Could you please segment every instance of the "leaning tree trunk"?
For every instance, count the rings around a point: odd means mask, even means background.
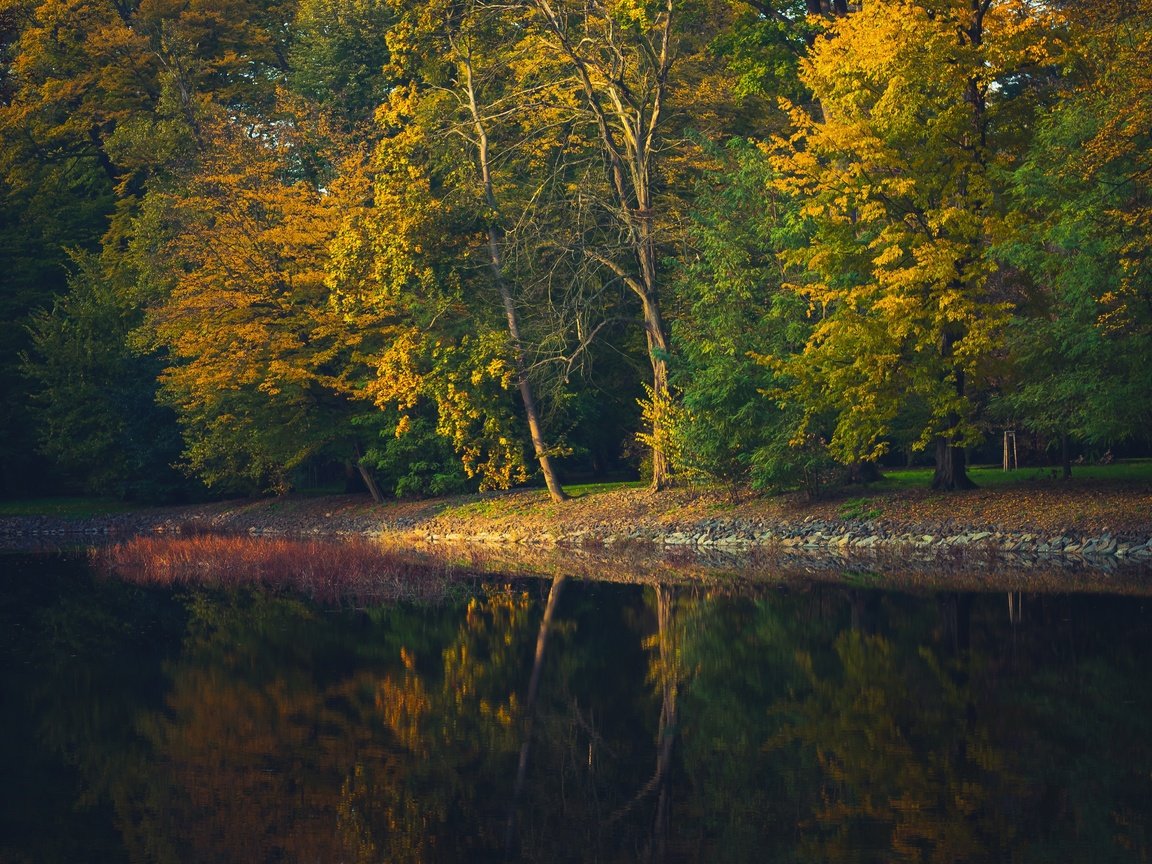
[[[643,322],[653,375],[654,425],[652,432],[652,490],[660,490],[669,485],[672,470],[667,450],[667,408],[671,400],[667,370],[668,342],[658,303],[658,260],[653,223],[656,213],[652,194],[658,138],[676,47],[672,29],[674,0],[665,0],[648,34],[612,27],[605,38],[612,42],[612,62],[607,64],[584,52],[585,41],[573,40],[568,18],[555,7],[553,0],[531,0],[562,54],[567,57],[580,83],[599,136],[612,195],[627,241],[630,262],[626,265],[612,255],[588,253],[618,276],[641,299]],[[638,39],[632,46],[614,40],[626,39],[628,33]],[[635,59],[636,68],[628,69],[627,56]]]
[[[354,445],[355,458],[354,463],[365,485],[373,499],[374,503],[380,504],[384,502],[384,497],[369,467],[363,463],[363,457],[359,443]]]
[[[487,230],[489,251],[489,265],[499,291],[512,344],[514,367],[534,451],[551,499],[557,503],[569,499],[563,490],[551,461],[528,372],[515,301],[504,272],[502,247],[504,237],[499,226],[490,220]],[[464,73],[463,80],[476,139],[476,154],[486,203],[492,214],[499,212],[492,180],[488,133],[477,103],[470,58],[465,56],[462,61]]]

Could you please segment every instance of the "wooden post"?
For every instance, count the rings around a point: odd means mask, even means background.
[[[1018,460],[1016,440],[1016,435],[1015,431],[1006,429],[1003,434],[1003,445],[1002,468],[1005,471],[1018,469]]]

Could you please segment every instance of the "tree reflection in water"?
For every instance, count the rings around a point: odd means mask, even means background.
[[[434,602],[325,607],[270,589],[156,589],[91,579],[74,564],[22,558],[20,586],[8,586],[3,614],[4,693],[18,694],[5,711],[4,763],[21,783],[42,782],[24,803],[8,788],[0,830],[0,860],[257,861],[945,861],[1146,860],[1152,787],[1152,699],[1144,685],[1152,651],[1147,601],[1136,598],[1015,596],[1009,616],[1002,594],[911,596],[851,587],[722,595],[702,588],[613,585],[563,580],[473,584]]]

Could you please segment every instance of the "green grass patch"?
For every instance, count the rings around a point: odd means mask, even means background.
[[[449,506],[439,512],[438,516],[450,518],[504,518],[512,516],[535,516],[549,518],[558,515],[557,506],[549,498],[546,489],[523,490],[532,494],[517,493],[514,498],[501,494],[483,497],[478,500]],[[573,499],[624,489],[644,488],[647,484],[643,481],[622,481],[567,485],[562,488]]]
[[[40,499],[19,499],[0,501],[0,516],[41,516],[82,518],[128,512],[142,508],[114,499],[88,498],[44,498]]]
[[[878,507],[873,505],[871,499],[864,497],[847,500],[838,508],[838,517],[847,520],[851,519],[870,520],[882,516],[882,510]]]
[[[449,517],[469,518],[473,517],[496,518],[528,514],[534,512],[549,503],[547,491],[538,489],[538,494],[527,497],[518,495],[514,498],[501,494],[490,497],[483,497],[478,500],[448,506],[439,512],[438,516]]]
[[[635,489],[644,488],[649,484],[641,479],[634,481],[622,481],[567,485],[563,487],[565,492],[572,498],[576,498],[624,489]]]
[[[480,500],[463,504],[453,505],[446,507],[438,513],[438,516],[467,518],[472,517],[481,517],[492,518],[512,513],[517,508],[510,508],[503,500]]]
[[[1032,484],[1039,482],[1061,482],[1060,466],[1025,467],[1005,472],[1000,465],[977,465],[969,467],[968,476],[981,488],[1009,487]],[[1120,460],[1106,465],[1073,465],[1072,474],[1074,480],[1086,479],[1105,482],[1152,482],[1152,459]],[[869,485],[868,489],[878,492],[912,488],[925,488],[930,487],[934,471],[932,467],[906,469],[884,469],[884,479]]]

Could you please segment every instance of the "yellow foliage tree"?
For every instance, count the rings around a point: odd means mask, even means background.
[[[1059,20],[1051,11],[1020,0],[934,0],[930,2],[866,3],[860,13],[838,18],[816,42],[800,74],[819,102],[814,114],[792,105],[794,135],[772,142],[779,188],[798,197],[811,229],[810,245],[790,252],[790,263],[806,268],[807,280],[792,287],[807,299],[815,326],[801,354],[775,362],[795,383],[785,397],[803,403],[808,423],[821,412],[833,412],[837,422],[828,447],[845,463],[883,455],[897,416],[914,406],[919,412],[916,448],[937,444],[936,488],[969,486],[962,447],[980,440],[977,393],[993,372],[1014,298],[1012,282],[987,252],[1001,225],[1000,176],[1017,158],[1032,109],[1030,81],[1058,51]]]
[[[445,183],[445,174],[470,171],[468,163],[445,160],[432,141],[434,126],[425,115],[436,108],[414,84],[395,90],[377,115],[383,131],[369,167],[370,205],[353,218],[345,217],[333,244],[332,271],[343,285],[363,287],[340,297],[339,306],[350,320],[366,319],[360,327],[371,334],[379,317],[402,308],[407,330],[396,338],[370,339],[359,356],[374,371],[359,383],[360,392],[379,407],[398,409],[403,415],[397,435],[407,430],[406,413],[422,402],[436,406],[438,432],[453,443],[467,475],[479,478],[481,488],[505,488],[528,479],[524,451],[517,434],[511,392],[518,382],[508,338],[497,321],[476,312],[467,295],[468,271],[484,238],[471,219],[469,203],[435,195],[433,185]]]
[[[358,458],[360,446],[350,420],[355,413],[357,357],[372,339],[398,338],[405,328],[395,311],[375,307],[373,319],[351,320],[333,298],[366,288],[343,284],[351,274],[330,273],[330,256],[343,222],[357,219],[365,205],[362,157],[354,150],[326,155],[343,162],[340,177],[322,187],[307,173],[307,143],[291,124],[241,124],[233,118],[220,118],[205,125],[205,147],[199,169],[172,195],[150,194],[148,207],[164,210],[167,222],[160,248],[168,261],[172,291],[150,311],[147,332],[166,351],[171,361],[162,376],[162,398],[177,410],[185,430],[187,467],[213,484],[241,477],[265,487],[286,488],[288,471],[325,448],[341,450],[343,458]],[[330,142],[337,140],[321,123],[317,138]]]

